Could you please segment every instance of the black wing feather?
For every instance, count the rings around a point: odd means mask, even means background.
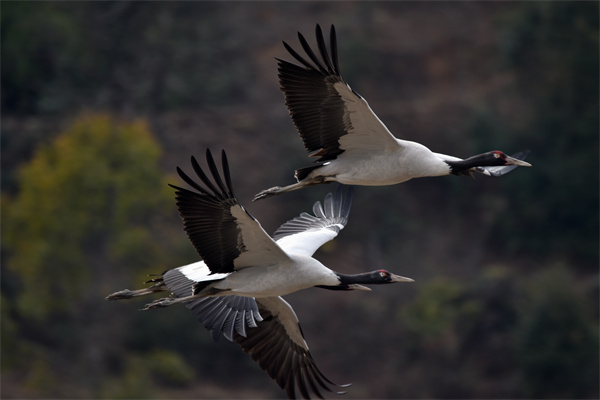
[[[330,34],[330,48],[333,64],[334,70],[336,73],[336,75],[341,76],[338,59],[337,44],[336,32],[335,31],[334,25],[331,25]]]
[[[327,72],[330,74],[335,74],[336,72],[332,64],[327,50],[322,32],[321,28],[317,23],[316,30],[316,34],[317,42],[320,54],[327,68]]]
[[[345,114],[346,108],[344,101],[333,86],[338,83],[345,83],[339,72],[337,45],[335,30],[332,25],[330,41],[331,47],[331,57],[328,53],[321,28],[318,24],[316,29],[317,43],[322,60],[317,56],[300,33],[298,35],[302,48],[312,63],[300,55],[284,42],[284,47],[302,66],[278,59],[278,67],[281,89],[284,93],[288,110],[307,150],[314,153],[320,157],[316,162],[321,162],[334,159],[345,150],[340,149],[339,138],[347,133],[351,127],[349,120]]]
[[[221,196],[218,190],[213,184],[204,172],[197,161],[195,157],[191,156],[191,163],[194,171],[202,181],[213,193],[213,195],[220,198]],[[206,156],[209,167],[214,177],[216,174],[218,177],[218,171],[215,175],[213,168],[210,168],[211,164],[212,164],[214,168],[214,162],[211,153],[207,148]],[[188,176],[188,182],[192,181]],[[204,190],[204,193],[210,194],[209,193]],[[181,170],[180,177],[182,172],[185,175]]]
[[[176,189],[176,203],[187,234],[199,255],[206,263],[212,273],[225,273],[234,271],[234,261],[244,250],[244,246],[236,220],[232,214],[232,208],[239,207],[245,211],[233,195],[229,168],[224,168],[223,173],[228,186],[225,186],[209,150],[207,150],[206,156],[208,165],[215,185],[207,176],[196,160],[192,156],[192,165],[197,175],[206,187],[204,188],[178,168],[180,175],[184,181],[199,192],[196,192],[173,185],[169,185]],[[226,164],[225,158],[222,164]]]
[[[202,193],[206,194],[210,194],[205,190],[207,189],[204,188],[194,181],[178,167],[176,167],[176,170],[178,174],[186,183]],[[195,161],[195,160],[193,156],[192,157],[192,165]],[[170,184],[171,187],[176,188],[175,186],[171,185]]]
[[[186,308],[188,308],[210,333],[213,340],[218,341],[221,335],[225,336],[228,340],[233,341],[234,330],[238,335],[246,336],[246,326],[253,328],[257,326],[257,322],[262,320],[255,299],[250,297],[233,296],[209,297],[197,298],[185,303]],[[164,282],[176,297],[186,297],[192,295],[194,286],[197,282],[190,279],[177,268],[167,271],[163,276]]]
[[[283,44],[286,50],[298,61],[302,64],[308,69],[311,70],[315,70],[315,66],[309,62],[307,61],[294,50],[289,44],[284,41],[282,41]],[[286,61],[279,59],[275,58],[279,61],[282,62],[286,62]]]
[[[257,302],[261,316],[265,319],[258,323],[258,328],[248,329],[246,337],[234,333],[234,341],[241,345],[243,351],[249,354],[259,365],[286,393],[289,398],[296,398],[296,388],[298,388],[301,396],[310,399],[311,393],[322,399],[321,390],[332,392],[331,386],[345,387],[349,385],[338,385],[326,378],[316,365],[308,349],[294,342],[288,335],[279,316],[275,316],[258,298]],[[279,301],[284,301],[279,297]],[[344,392],[335,392],[341,394]]]
[[[235,196],[231,179],[229,166],[228,161],[226,154],[224,150],[222,150],[222,168],[228,191],[230,197],[235,198]]]
[[[328,75],[329,71],[322,66],[319,59],[312,50],[308,43],[304,37],[299,31],[298,33],[298,37],[300,42],[303,49],[319,70],[323,75]]]
[[[224,185],[211,153],[207,150],[207,163],[213,177],[220,190],[220,193],[225,195],[228,197],[232,197],[229,190]],[[226,161],[221,160],[224,162]]]

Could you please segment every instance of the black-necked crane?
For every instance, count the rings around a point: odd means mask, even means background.
[[[316,25],[316,37],[320,60],[302,34],[298,33],[300,43],[309,60],[300,55],[283,41],[285,48],[301,65],[278,59],[279,80],[291,118],[310,156],[319,158],[311,165],[294,171],[297,183],[282,187],[277,186],[258,193],[253,200],[257,200],[312,185],[331,182],[337,182],[348,185],[381,186],[401,183],[413,178],[480,173],[490,176],[501,176],[520,166],[532,166],[519,158],[526,158],[528,152],[521,152],[510,157],[500,151],[491,151],[464,159],[433,152],[420,143],[398,139],[393,135],[371,109],[366,101],[345,82],[339,68],[335,28],[331,25],[329,54],[320,26]]]
[[[120,291],[108,296],[109,300],[125,299],[163,291],[172,291],[171,295],[148,304],[144,309],[163,307],[183,302],[207,328],[215,340],[222,334],[229,340],[237,342],[292,399],[296,396],[296,390],[303,398],[309,398],[312,394],[321,397],[320,388],[332,392],[331,386],[345,387],[333,383],[317,368],[300,328],[298,320],[292,308],[281,296],[306,288],[315,287],[337,290],[371,290],[363,285],[413,281],[407,278],[382,270],[352,275],[341,274],[326,267],[312,256],[320,246],[336,237],[339,231],[346,225],[352,201],[352,188],[343,189],[341,185],[334,195],[328,194],[323,203],[316,202],[313,209],[315,216],[305,213],[283,224],[271,238],[256,220],[240,204],[234,194],[226,154],[222,153],[222,177],[211,154],[207,149],[206,159],[212,182],[193,156],[190,162],[204,187],[177,167],[178,175],[196,191],[171,185],[176,191],[176,203],[187,234],[202,259],[198,262],[166,271],[161,277],[153,279],[154,285],[143,289]]]

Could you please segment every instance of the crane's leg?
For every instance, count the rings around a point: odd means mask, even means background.
[[[182,303],[204,296],[192,295],[193,296],[179,297],[169,297],[158,299],[150,303],[145,305],[145,306],[142,310],[144,311],[152,309],[157,308],[167,307],[178,303]]]
[[[314,183],[299,182],[283,187],[277,186],[264,190],[255,195],[252,201],[255,201],[270,197],[281,194],[287,192],[300,189],[306,186],[313,184]]]
[[[137,290],[131,290],[127,289],[116,292],[110,295],[105,298],[107,300],[114,300],[131,299],[131,298],[150,294],[169,290],[161,280],[159,282],[150,287]]]
[[[293,184],[284,187],[276,186],[262,191],[257,194],[252,200],[255,201],[292,191],[300,189],[304,187],[326,183],[334,182],[336,180],[329,177],[322,176],[318,176],[307,180],[303,180]]]

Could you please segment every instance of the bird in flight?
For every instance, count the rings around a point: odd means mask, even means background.
[[[413,178],[469,174],[477,172],[490,176],[501,176],[520,166],[532,166],[523,160],[529,152],[522,152],[509,156],[501,151],[491,151],[464,159],[448,155],[433,152],[420,143],[395,138],[371,109],[366,100],[349,86],[340,73],[335,28],[331,25],[329,52],[321,28],[317,23],[316,34],[319,57],[311,48],[302,34],[298,32],[298,38],[306,56],[301,55],[284,41],[283,46],[300,65],[278,59],[279,80],[291,118],[310,157],[317,157],[313,165],[295,170],[296,183],[284,187],[276,186],[262,191],[255,196],[254,201],[312,185],[331,182],[337,182],[348,185],[381,186],[401,183]]]
[[[323,203],[316,202],[313,208],[314,215],[303,213],[279,227],[272,238],[264,231],[259,222],[240,205],[234,194],[226,154],[222,152],[220,173],[210,151],[206,151],[206,160],[212,181],[193,156],[190,162],[201,184],[177,167],[178,174],[193,190],[171,185],[176,191],[176,203],[187,234],[202,260],[194,263],[169,270],[148,282],[154,285],[138,290],[122,290],[108,296],[107,300],[126,299],[159,292],[171,292],[170,296],[158,299],[146,305],[145,310],[182,303],[204,324],[215,341],[222,335],[238,344],[293,399],[298,392],[303,398],[322,397],[320,390],[332,391],[333,385],[342,388],[348,385],[336,385],[318,369],[303,335],[295,312],[281,296],[312,287],[336,290],[372,290],[363,285],[411,282],[412,279],[396,275],[382,269],[360,274],[348,275],[333,271],[312,257],[319,247],[336,237],[347,222],[352,200],[352,187],[340,186],[334,194],[328,193]]]

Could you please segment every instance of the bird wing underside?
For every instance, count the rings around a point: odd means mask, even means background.
[[[332,391],[331,386],[338,386],[325,377],[316,365],[305,342],[296,316],[290,305],[280,297],[256,298],[263,319],[256,328],[248,329],[246,337],[234,333],[234,341],[241,345],[243,351],[249,354],[269,376],[277,382],[290,398],[296,398],[296,391],[304,398],[309,398],[314,394],[322,399],[321,390]]]
[[[220,297],[208,297],[197,299],[184,304],[200,321],[209,332],[213,340],[218,341],[222,333],[229,341],[233,341],[234,335],[247,336],[248,330],[256,328],[262,319],[254,298],[239,296],[224,296]]]
[[[397,145],[396,140],[370,108],[367,102],[347,85],[340,73],[337,52],[337,43],[334,26],[331,27],[330,40],[330,56],[321,29],[317,24],[316,36],[320,59],[311,49],[303,35],[298,32],[298,37],[303,49],[310,61],[300,55],[284,42],[285,49],[302,65],[297,65],[278,58],[278,69],[281,88],[285,95],[287,108],[307,150],[320,161],[332,160],[344,151],[355,148],[382,149],[388,146]]]
[[[253,297],[230,296],[222,297],[207,297],[197,298],[185,303],[186,307],[191,311],[210,333],[213,340],[218,341],[222,333],[228,340],[233,341],[234,332],[242,336],[246,336],[246,328],[255,328],[258,322],[262,320],[255,301]],[[210,272],[203,262],[199,262],[168,271],[163,276],[164,282],[176,297],[187,297],[192,295],[197,284],[211,278],[215,275],[203,275],[204,272]]]
[[[274,234],[274,238],[279,246],[285,251],[289,253],[303,254],[311,257],[317,249],[327,242],[336,237],[340,230],[344,228],[347,223],[353,196],[353,190],[352,186],[347,186],[339,185],[334,196],[330,193],[326,196],[322,206],[321,202],[316,202],[313,207],[314,216],[307,213],[303,213],[299,216],[285,223],[278,228]]]
[[[250,215],[239,203],[233,192],[226,154],[222,151],[222,161],[223,179],[220,175],[209,149],[206,153],[207,164],[213,179],[209,179],[193,156],[191,160],[194,171],[204,186],[195,181],[177,167],[177,171],[182,179],[196,191],[170,185],[176,189],[176,199],[179,213],[184,223],[185,230],[198,253],[205,262],[212,273],[228,273],[251,265],[258,262],[279,262],[287,260],[287,256],[262,228],[259,222]]]

